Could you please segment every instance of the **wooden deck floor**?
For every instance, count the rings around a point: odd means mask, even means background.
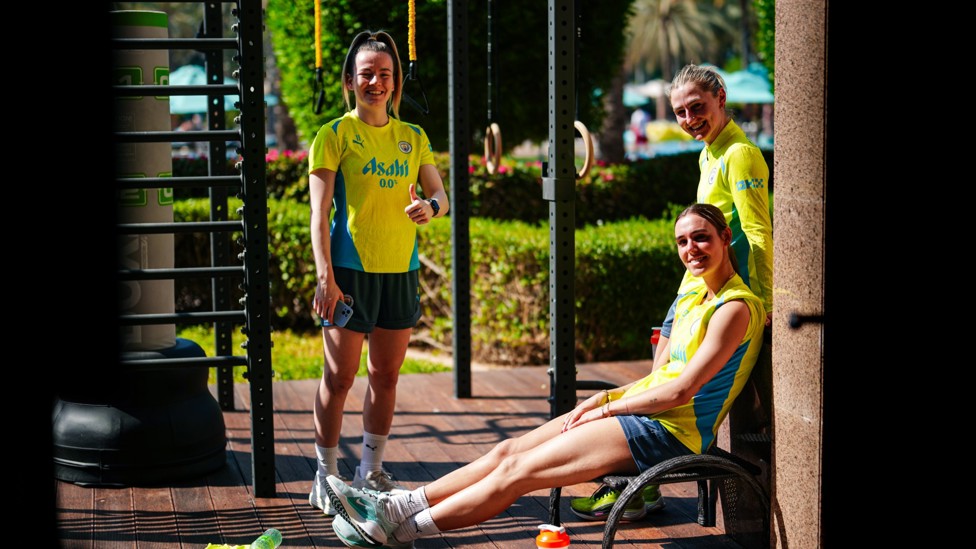
[[[85,487],[56,479],[56,527],[59,543],[65,549],[102,548],[204,549],[208,544],[247,544],[270,526],[283,532],[282,549],[344,547],[331,530],[331,519],[309,505],[307,500],[315,464],[311,405],[318,380],[274,382],[277,494],[270,498],[254,498],[251,491],[249,389],[245,383],[235,387],[238,410],[223,413],[228,437],[226,466],[204,477],[155,487]],[[400,380],[396,415],[384,464],[402,484],[413,488],[476,458],[504,438],[516,436],[544,422],[549,417],[548,380],[545,367],[477,370],[472,373],[472,399],[455,399],[453,373],[404,375]],[[724,534],[720,515],[717,528],[702,528],[696,523],[697,499],[694,483],[663,485],[667,508],[638,522],[621,525],[614,547],[714,548],[739,546]],[[548,490],[524,496],[505,512],[480,525],[416,541],[416,548],[532,548],[538,524],[547,522]],[[351,479],[361,439],[361,410],[366,380],[360,377],[349,397],[341,441],[341,466]],[[600,546],[603,524],[581,521],[569,511],[568,498],[588,494],[597,486],[591,483],[564,488],[561,514],[574,546]],[[580,365],[579,379],[603,379],[624,383],[646,373],[649,362]]]

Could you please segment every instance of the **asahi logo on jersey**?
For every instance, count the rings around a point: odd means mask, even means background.
[[[408,161],[395,160],[389,163],[381,162],[374,157],[368,162],[364,166],[362,170],[362,175],[375,175],[391,177],[404,177],[409,175],[409,165]]]
[[[409,154],[412,150],[412,147],[410,143],[405,141],[399,141],[398,146],[399,150],[405,154]]]

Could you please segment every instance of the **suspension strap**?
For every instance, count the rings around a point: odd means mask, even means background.
[[[408,81],[415,81],[419,84],[420,94],[423,101],[423,107],[406,92],[406,84],[404,87],[403,99],[409,104],[420,112],[425,115],[429,114],[429,105],[424,88],[419,76],[416,51],[416,17],[415,0],[409,0],[408,37],[408,48],[409,62],[407,74],[404,79],[404,85]]]
[[[315,82],[313,92],[313,98],[314,112],[316,115],[321,114],[325,98],[322,56],[322,47],[321,42],[322,38],[321,19],[321,0],[313,0],[314,5],[315,31],[315,53],[316,57],[315,70]]]
[[[493,53],[492,48],[493,43],[492,36],[493,5],[492,0],[488,0],[487,37],[487,83],[488,87],[487,100],[487,112],[488,126],[485,131],[484,144],[484,153],[486,169],[488,173],[492,175],[496,173],[501,164],[502,148],[501,133],[499,125],[494,122],[492,107],[495,90],[492,66]]]

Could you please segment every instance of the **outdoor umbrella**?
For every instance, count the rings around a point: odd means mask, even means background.
[[[747,69],[729,73],[716,69],[726,82],[727,90],[727,101],[731,103],[756,104],[769,104],[774,103],[774,96],[771,90],[771,85],[766,71],[761,65],[754,63]]]
[[[170,113],[175,114],[191,114],[208,112],[208,96],[184,96],[170,95]],[[169,78],[169,84],[174,86],[187,85],[207,85],[206,71],[201,65],[185,65],[170,73]],[[234,105],[239,99],[239,94],[224,96],[224,110],[236,110]],[[224,84],[235,84],[238,82],[226,77],[222,80]]]

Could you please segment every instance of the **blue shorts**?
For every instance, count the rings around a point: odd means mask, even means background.
[[[656,420],[651,419],[646,416],[628,415],[616,416],[623,429],[634,461],[641,473],[666,460],[675,457],[694,454],[691,450],[684,445]]]
[[[333,271],[337,283],[344,293],[353,297],[353,314],[344,328],[361,333],[371,333],[375,327],[391,330],[397,330],[415,327],[421,316],[419,297],[419,271],[415,270],[404,273],[370,273],[334,266]]]

